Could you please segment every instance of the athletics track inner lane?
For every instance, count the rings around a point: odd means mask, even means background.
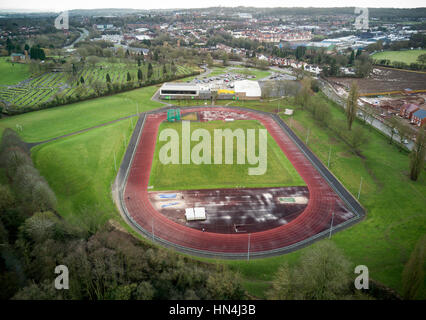
[[[259,120],[272,136],[308,186],[310,197],[309,203],[303,213],[289,223],[276,228],[250,234],[250,252],[257,253],[286,247],[307,239],[321,232],[330,228],[333,210],[334,218],[333,225],[337,225],[345,221],[352,219],[355,215],[347,209],[344,203],[300,150],[277,123],[270,116],[251,111],[221,107],[186,108],[187,112],[211,109],[224,111],[230,110],[248,115],[252,119]],[[157,136],[160,123],[166,119],[166,112],[147,114],[138,144],[130,167],[126,186],[123,195],[124,203],[130,216],[140,227],[149,232],[154,229],[155,238],[160,238],[182,247],[208,252],[231,254],[239,254],[248,252],[248,234],[223,234],[204,232],[181,225],[171,221],[154,209],[148,198],[148,185]]]

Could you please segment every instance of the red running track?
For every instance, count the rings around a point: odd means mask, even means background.
[[[124,203],[129,214],[138,225],[150,233],[154,225],[154,236],[186,248],[204,251],[217,254],[239,254],[248,252],[248,234],[223,234],[204,232],[178,224],[168,219],[157,211],[151,204],[148,197],[148,185],[158,131],[160,123],[166,119],[166,112],[147,115],[129,172],[127,183],[124,192]],[[311,237],[322,231],[329,229],[332,217],[332,213],[334,209],[334,226],[335,226],[356,216],[346,208],[343,202],[300,150],[275,121],[268,116],[254,112],[232,109],[232,111],[247,114],[250,118],[259,120],[272,136],[308,186],[310,197],[307,207],[297,218],[286,224],[276,228],[250,234],[250,252],[260,252],[283,248]],[[229,108],[219,107],[209,107],[208,110],[230,110]],[[204,110],[202,107],[184,110],[188,112]]]

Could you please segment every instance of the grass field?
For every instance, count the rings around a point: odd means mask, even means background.
[[[310,129],[309,146],[323,162],[327,162],[328,153],[331,145],[331,170],[352,193],[356,194],[363,176],[363,185],[360,200],[367,210],[367,218],[358,224],[333,236],[332,240],[355,265],[364,264],[369,268],[370,277],[400,292],[401,288],[401,273],[416,242],[426,231],[426,173],[422,172],[419,182],[411,182],[408,177],[408,155],[388,143],[388,138],[373,129],[364,128],[370,142],[362,148],[362,157],[354,155],[346,144],[336,138],[333,132],[317,124],[309,113],[292,105],[290,101],[281,101],[280,105],[295,109],[293,120],[283,118],[303,140]],[[96,220],[103,221],[111,216],[122,222],[112,201],[110,187],[114,176],[113,151],[117,152],[117,159],[121,158],[124,150],[123,133],[130,138],[129,119],[117,123],[37,147],[32,151],[35,162],[58,196],[60,213],[66,218],[85,215],[90,216],[99,211],[104,214],[95,216]],[[0,129],[25,121],[23,136],[35,141],[73,131],[81,127],[80,120],[88,127],[121,115],[120,110],[131,113],[135,106],[129,106],[129,102],[139,101],[140,107],[155,108],[161,105],[151,102],[148,90],[153,93],[156,89],[143,88],[122,94],[122,98],[116,100],[116,96],[103,98],[104,103],[76,104],[0,120]],[[244,261],[203,260],[224,264],[241,273],[246,291],[257,297],[264,297],[275,272],[285,261],[291,265],[298,261],[303,249],[286,255],[258,260]],[[278,102],[236,101],[231,104],[271,111],[276,110]],[[341,109],[319,94],[314,98],[323,100],[330,105],[333,117],[345,121],[345,115]],[[97,209],[79,213],[80,202],[87,208]],[[423,286],[419,297],[426,299],[426,290]],[[354,126],[364,126],[357,121]],[[56,117],[60,122],[55,125]],[[52,117],[49,112],[56,113]],[[75,111],[75,105],[80,105]]]
[[[27,64],[15,63],[10,63],[10,57],[0,57],[0,85],[13,85],[18,83],[24,80],[30,76],[29,72],[29,68]]]
[[[253,68],[231,68],[229,71],[229,72],[237,74],[252,76],[255,76],[255,78],[251,78],[250,80],[259,80],[266,77],[270,75],[270,71],[266,70],[262,70]]]
[[[369,142],[362,150],[363,158],[354,155],[346,145],[335,137],[334,133],[315,123],[310,113],[291,106],[296,109],[292,122],[288,117],[284,118],[287,124],[291,125],[300,138],[305,139],[309,127],[310,133],[309,146],[323,162],[327,163],[328,153],[331,145],[331,170],[352,194],[357,194],[361,177],[363,177],[363,184],[360,200],[367,210],[367,219],[347,230],[337,233],[332,239],[354,265],[364,264],[368,267],[371,277],[399,291],[401,290],[401,273],[416,242],[426,231],[426,171],[416,183],[408,179],[408,155],[389,143],[387,138],[373,129],[365,128]],[[298,260],[301,250],[284,256],[250,261],[222,261],[241,273],[245,281],[245,286],[253,295],[264,297],[267,282],[272,280],[273,273],[285,262],[291,264]],[[328,101],[332,107],[333,116],[344,121],[345,115],[340,108]],[[274,109],[276,105],[268,107],[251,102],[252,107],[264,110],[269,108]],[[420,297],[426,298],[426,285],[421,290]],[[326,100],[321,94],[315,98]],[[358,121],[355,126],[364,126]]]
[[[151,86],[114,95],[58,107],[24,114],[12,117],[6,118],[0,120],[0,136],[6,127],[15,129],[17,124],[22,125],[22,132],[18,132],[26,142],[33,142],[42,141],[94,126],[123,117],[134,114],[163,106],[162,104],[151,100],[152,96],[159,87]]]
[[[24,107],[34,107],[42,105],[52,100],[57,98],[62,101],[68,101],[77,95],[85,98],[96,93],[92,85],[96,83],[106,84],[106,77],[108,73],[112,85],[121,86],[127,83],[127,74],[128,72],[133,82],[137,81],[137,73],[139,68],[143,76],[143,84],[148,78],[148,64],[146,63],[138,67],[136,63],[132,64],[120,63],[113,63],[103,60],[95,66],[89,65],[78,71],[74,79],[69,72],[47,72],[30,78],[28,73],[17,72],[15,70],[28,69],[28,65],[16,64],[13,66],[4,59],[0,61],[0,75],[4,70],[5,74],[4,81],[9,82],[14,77],[16,83],[26,79],[28,80],[23,83],[19,83],[19,87],[0,87],[0,99],[6,101],[17,109]],[[152,80],[160,81],[164,77],[163,70],[163,65],[153,63],[153,71]],[[188,75],[196,71],[195,67],[184,65],[177,65],[176,76]],[[172,75],[171,64],[166,64],[166,72],[168,76]],[[84,84],[76,84],[79,79],[84,79]]]
[[[111,186],[116,174],[114,162],[114,153],[117,160],[117,169],[125,152],[126,143],[129,139],[132,131],[130,119],[126,119],[101,128],[97,128],[87,132],[35,147],[32,151],[33,160],[42,175],[48,180],[58,199],[58,210],[64,218],[72,219],[79,219],[87,221],[91,219],[98,224],[104,223],[111,218],[119,218],[117,211],[111,197]],[[82,215],[91,215],[88,218]]]
[[[171,164],[163,165],[159,159],[159,150],[168,142],[157,141],[149,185],[153,186],[153,190],[175,190],[204,189],[246,187],[266,187],[299,186],[306,184],[283,153],[272,137],[268,133],[267,154],[267,169],[265,174],[261,175],[248,175],[248,168],[257,167],[259,164],[249,165],[246,157],[245,164],[236,164],[237,147],[235,138],[233,143],[234,164],[214,164],[213,133],[215,129],[224,129],[228,128],[232,130],[240,128],[245,132],[249,129],[265,129],[258,121],[252,120],[238,120],[233,122],[214,121],[208,122],[191,122],[191,132],[199,128],[205,129],[209,131],[212,138],[211,145],[211,164]],[[164,122],[160,125],[159,132],[168,128],[176,130],[181,138],[182,134],[181,123],[172,123]],[[256,154],[259,154],[258,135],[256,132]],[[191,141],[191,150],[199,142]],[[179,153],[182,154],[182,146],[180,143],[179,148]],[[223,141],[222,151],[226,148]]]
[[[426,54],[426,50],[406,50],[402,51],[386,51],[375,53],[372,57],[373,59],[378,60],[382,60],[384,59],[392,61],[398,61],[403,62],[408,64],[413,63],[418,63],[417,58],[419,55]]]

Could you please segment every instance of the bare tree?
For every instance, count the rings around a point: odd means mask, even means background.
[[[355,120],[358,106],[358,99],[359,95],[358,90],[358,86],[356,82],[353,82],[350,89],[346,105],[346,112],[347,118],[348,130],[351,130],[353,121]]]
[[[390,130],[390,142],[388,143],[392,144],[393,140],[393,138],[394,134],[398,132],[397,129],[398,124],[398,120],[393,116],[387,121],[387,125]]]
[[[402,283],[403,295],[404,299],[415,299],[423,284],[424,283],[426,251],[426,237],[424,234],[417,243],[407,263],[404,268],[402,275]]]
[[[397,129],[399,133],[401,143],[400,146],[400,152],[402,149],[402,147],[404,143],[404,141],[410,139],[413,134],[413,131],[411,127],[405,122],[402,119],[397,121]]]
[[[411,180],[416,181],[424,167],[424,163],[426,154],[426,127],[422,126],[418,130],[414,147],[410,155],[411,160],[410,163],[410,176]]]

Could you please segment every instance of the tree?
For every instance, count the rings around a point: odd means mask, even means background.
[[[361,55],[362,51],[361,49],[358,49],[356,53],[356,58],[357,58]]]
[[[138,69],[137,75],[139,83],[140,81],[141,83],[143,79],[143,75],[141,69]]]
[[[111,79],[109,73],[107,73],[106,77],[106,81],[107,83],[111,83]]]
[[[351,50],[351,52],[348,64],[350,65],[354,65],[353,64],[355,60],[355,55],[354,50]]]
[[[127,81],[130,82],[131,80],[131,76],[129,72],[127,72]]]
[[[173,75],[175,75],[177,71],[177,68],[174,62],[175,61],[172,61],[171,66],[171,70]]]
[[[89,64],[93,67],[94,67],[100,62],[100,58],[96,56],[88,56],[90,57],[86,57],[88,58],[86,59]]]
[[[150,80],[153,74],[153,68],[151,63],[149,63],[148,66],[147,76],[149,80]]]
[[[100,96],[103,92],[103,91],[105,88],[104,84],[102,82],[98,81],[95,81],[91,83],[91,85],[97,96]]]
[[[268,297],[272,299],[292,299],[323,300],[338,299],[350,294],[351,274],[350,263],[344,256],[340,250],[330,240],[324,240],[312,247],[302,254],[299,265],[294,266],[292,271],[285,265],[279,269],[273,280],[272,288],[268,293]]]
[[[418,294],[424,283],[425,270],[426,254],[426,235],[423,235],[419,240],[411,254],[409,259],[404,268],[402,275],[402,290],[404,299],[411,300],[416,298]]]
[[[45,54],[44,50],[38,47],[33,46],[32,48],[31,46],[30,53],[31,59],[38,60],[45,60]]]
[[[387,125],[390,130],[390,142],[388,143],[392,144],[393,140],[393,138],[394,134],[398,132],[397,129],[398,123],[398,119],[397,119],[393,116],[387,121]]]
[[[346,114],[347,120],[348,130],[351,130],[353,121],[355,120],[358,106],[358,99],[359,95],[358,90],[358,86],[356,82],[354,81],[351,86],[348,96],[346,104]]]
[[[227,66],[228,64],[229,59],[228,55],[225,51],[223,52],[221,57],[223,62],[223,66]]]
[[[272,281],[272,286],[271,290],[267,294],[268,298],[272,300],[284,300],[288,299],[293,296],[292,287],[292,282],[291,271],[287,263],[286,263],[280,267],[277,272]]]
[[[425,158],[426,154],[426,127],[422,125],[418,130],[413,150],[411,151],[410,158],[410,176],[411,180],[416,181],[420,175],[420,174],[424,167]]]
[[[80,78],[80,83],[83,84],[84,84],[84,79],[82,75]]]
[[[307,77],[306,77],[302,79],[301,84],[301,88],[297,94],[296,93],[295,100],[296,104],[301,105],[303,110],[304,109],[309,105],[311,98],[312,93],[311,86],[311,79]]]
[[[426,64],[426,54],[422,54],[418,56],[417,61],[422,64]]]
[[[298,60],[302,59],[305,55],[306,51],[306,47],[304,46],[299,46],[296,48],[295,55],[297,60]]]
[[[208,66],[208,67],[212,67],[214,62],[213,63],[213,59],[210,53],[207,54],[206,62]]]
[[[266,99],[270,98],[272,93],[273,87],[273,83],[270,81],[266,81],[268,82],[265,82],[261,92],[262,99]]]
[[[410,139],[413,133],[412,128],[403,120],[398,120],[397,123],[397,129],[399,133],[401,143],[400,144],[400,151],[402,150],[404,141]]]
[[[348,143],[352,148],[355,153],[360,154],[360,147],[368,142],[368,138],[365,133],[364,129],[359,126],[355,126],[354,130],[348,132],[347,139]]]
[[[363,53],[356,59],[355,64],[355,73],[358,77],[362,77],[363,78],[368,76],[372,68],[373,63],[371,58],[368,54],[364,53]]]

